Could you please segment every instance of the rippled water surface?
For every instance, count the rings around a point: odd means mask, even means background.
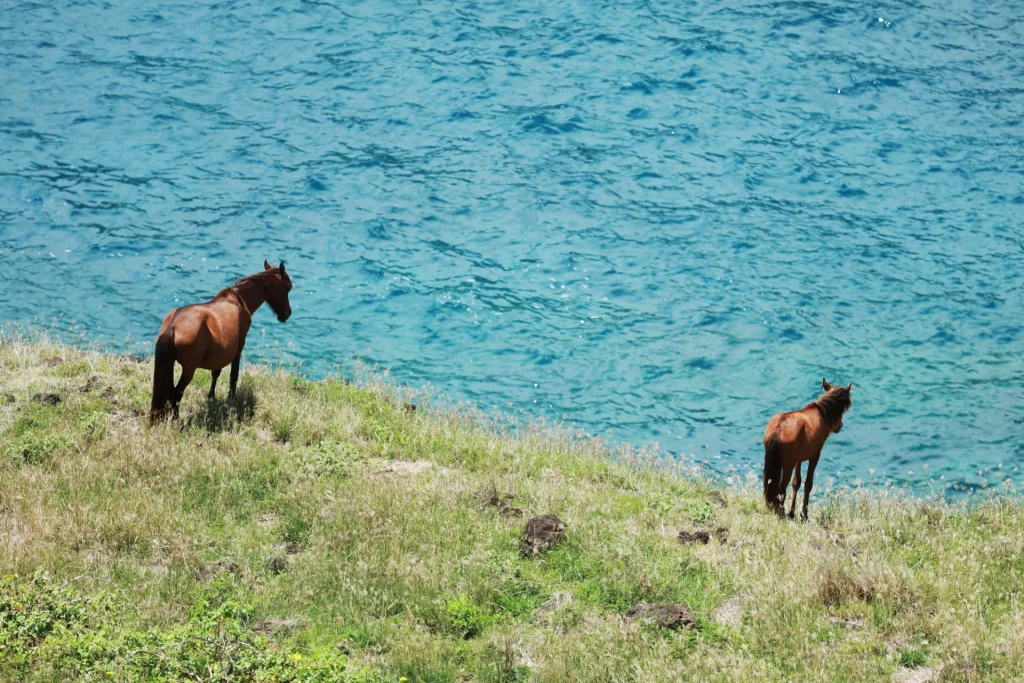
[[[65,314],[101,340],[151,339],[169,308],[203,299],[269,260],[286,260],[296,282],[292,320],[281,326],[267,310],[257,314],[252,356],[279,342],[314,375],[355,356],[391,369],[399,381],[433,386],[462,400],[570,420],[591,431],[704,459],[720,471],[761,462],[761,432],[770,414],[816,398],[821,377],[854,385],[854,404],[842,433],[829,440],[819,473],[853,481],[1024,483],[1024,296],[1024,15],[1016,3],[904,2],[596,3],[136,2],[87,0],[80,2],[6,2],[0,23],[0,320],[27,321]]]

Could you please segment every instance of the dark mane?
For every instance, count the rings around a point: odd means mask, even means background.
[[[266,270],[250,275],[241,278],[235,282],[233,286],[236,287],[252,282],[256,282],[264,286],[270,286],[272,283],[278,269]]]
[[[823,418],[828,425],[835,425],[841,418],[843,414],[851,405],[850,392],[844,387],[835,387],[811,404],[817,408],[821,413]]]

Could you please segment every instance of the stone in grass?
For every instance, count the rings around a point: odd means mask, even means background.
[[[498,514],[504,517],[522,517],[526,515],[523,510],[513,504],[513,498],[512,494],[502,494],[495,491],[485,491],[478,495],[484,505],[497,508]]]
[[[739,599],[735,597],[726,600],[711,614],[711,620],[716,623],[726,625],[735,628],[739,628],[742,623],[742,607]]]
[[[264,635],[269,636],[275,633],[292,630],[299,626],[299,622],[294,619],[279,619],[269,618],[257,621],[252,628],[253,632]]]
[[[64,363],[63,359],[57,356],[54,356],[43,362],[48,367],[52,368]]]
[[[38,393],[33,396],[33,400],[45,406],[57,406],[62,402],[61,395],[54,393]]]
[[[267,563],[268,570],[273,574],[280,574],[286,571],[288,564],[286,558],[283,556],[274,554],[268,558]]]
[[[520,551],[523,556],[536,556],[542,551],[550,548],[565,540],[565,524],[557,515],[549,514],[532,518],[527,521],[525,531],[520,544]]]
[[[640,603],[630,608],[626,613],[625,618],[630,621],[639,620],[656,622],[661,628],[675,629],[696,624],[691,610],[683,604],[654,604]]]
[[[12,394],[7,394],[5,398],[5,399],[7,403],[11,404],[16,402],[16,397]]]
[[[713,491],[709,494],[709,498],[713,503],[722,507],[727,507],[727,503],[722,493],[718,491]]]
[[[201,579],[207,581],[222,573],[239,574],[239,569],[237,562],[230,558],[224,558],[212,564],[199,568],[199,574]]]
[[[712,537],[715,537],[719,542],[724,543],[728,537],[728,529],[724,527],[719,527],[713,532],[703,529],[698,529],[694,531],[681,530],[678,535],[679,542],[683,544],[692,544],[696,543],[705,544],[709,543]]]
[[[896,683],[928,683],[936,680],[937,672],[934,668],[928,667],[918,667],[914,668],[901,668],[897,670],[893,678]]]

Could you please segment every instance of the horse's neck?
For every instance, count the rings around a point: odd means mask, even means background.
[[[234,288],[251,316],[266,300],[266,296],[265,289],[262,285],[252,282],[248,282]]]

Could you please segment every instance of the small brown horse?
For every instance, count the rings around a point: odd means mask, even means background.
[[[800,410],[777,414],[771,418],[764,434],[765,460],[763,480],[764,499],[768,506],[780,515],[784,514],[786,490],[795,467],[796,474],[793,480],[793,499],[789,512],[790,519],[794,517],[797,493],[801,484],[801,462],[809,461],[803,501],[802,519],[806,520],[809,496],[813,485],[813,476],[824,444],[830,433],[838,433],[843,425],[842,418],[844,413],[851,405],[850,393],[853,386],[832,386],[823,378],[822,385],[826,393]]]
[[[166,417],[168,404],[173,408],[174,416],[178,417],[178,407],[185,389],[191,381],[197,368],[210,369],[212,378],[208,398],[214,398],[217,379],[226,365],[231,364],[229,397],[234,398],[241,358],[252,315],[265,301],[283,323],[292,315],[288,297],[293,285],[283,262],[275,268],[265,261],[265,271],[239,279],[234,285],[219,292],[211,301],[175,309],[165,317],[155,347],[155,361],[150,419],[151,424]],[[173,385],[175,360],[182,365],[182,372],[177,385]]]

